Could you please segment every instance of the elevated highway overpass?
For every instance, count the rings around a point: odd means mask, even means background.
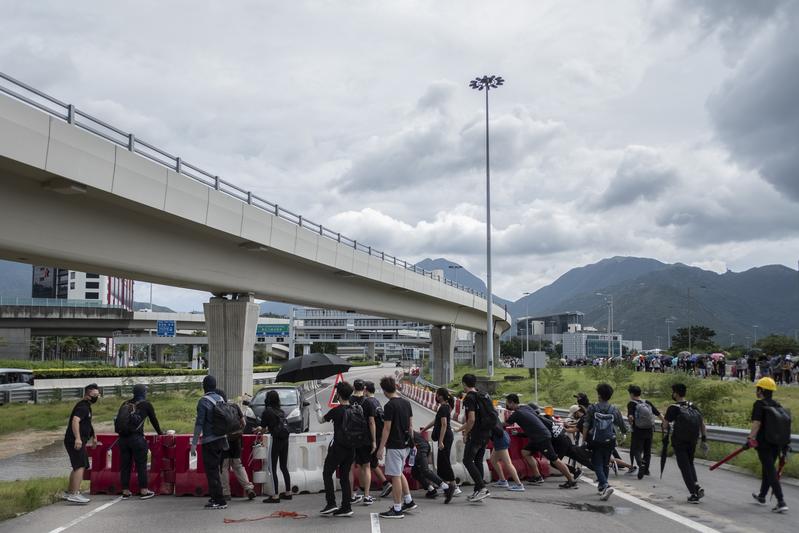
[[[251,385],[251,352],[259,309],[253,298],[332,308],[433,324],[434,377],[444,382],[454,367],[452,326],[486,334],[486,300],[478,294],[386,253],[367,246],[261,198],[78,109],[0,73],[0,212],[0,257],[14,261],[51,265],[207,291],[217,295],[204,307],[208,323],[211,372],[222,376],[222,385],[231,394]],[[493,306],[494,338],[510,327],[510,318],[500,306]],[[477,359],[493,365],[482,343],[478,342]]]

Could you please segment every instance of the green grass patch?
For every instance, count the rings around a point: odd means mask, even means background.
[[[48,478],[19,481],[8,481],[0,482],[0,499],[3,503],[0,507],[0,520],[5,520],[16,517],[20,514],[33,511],[43,506],[51,504],[61,500],[61,494],[66,489],[68,482],[68,477]],[[89,482],[83,482],[87,489]]]
[[[615,389],[612,403],[624,409],[629,398],[626,388],[630,384],[640,385],[644,397],[651,400],[659,409],[664,410],[671,402],[671,384],[678,382],[685,383],[688,388],[688,398],[699,406],[709,424],[748,428],[752,405],[755,400],[754,388],[750,382],[722,381],[717,378],[700,379],[683,373],[655,373],[635,372],[622,366],[608,368],[602,367],[565,368],[558,366],[551,366],[539,370],[539,399],[542,404],[565,408],[575,403],[574,394],[578,392],[586,392],[591,400],[595,399],[595,388],[598,383],[609,382]],[[534,401],[534,381],[527,369],[496,368],[494,377],[498,382],[497,397],[513,392],[519,394],[524,402]],[[780,387],[774,397],[794,414],[793,433],[799,432],[799,387]],[[467,372],[486,375],[485,370],[475,370],[466,366],[458,366],[455,377],[448,387],[454,390],[461,390],[460,378]],[[514,381],[505,380],[505,376],[511,376]]]

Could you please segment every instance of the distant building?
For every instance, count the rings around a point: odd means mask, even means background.
[[[572,332],[577,332],[582,330],[584,313],[580,312],[565,312],[550,315],[522,317],[518,318],[517,323],[517,336],[524,336],[529,333],[530,336],[547,335],[555,335]]]
[[[97,274],[45,266],[34,266],[33,270],[32,291],[32,298],[47,298],[95,302],[99,305],[119,306],[132,311],[133,307],[133,280]]]
[[[569,360],[583,359],[587,359],[591,360],[600,357],[608,357],[608,343],[609,339],[607,333],[586,332],[562,333],[563,357]],[[610,348],[613,356],[617,356],[621,355],[623,342],[621,334],[615,333],[610,336]]]

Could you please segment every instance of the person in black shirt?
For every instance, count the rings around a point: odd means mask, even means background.
[[[64,445],[69,457],[72,469],[69,479],[68,492],[66,496],[67,501],[79,504],[88,504],[90,499],[80,494],[80,485],[83,478],[84,469],[89,468],[89,462],[86,447],[94,447],[96,443],[95,433],[92,423],[92,410],[91,405],[99,400],[99,387],[93,383],[84,387],[84,396],[74,407],[70,415],[64,438]]]
[[[436,399],[438,406],[434,420],[425,426],[422,431],[433,429],[431,437],[438,449],[436,469],[437,473],[447,484],[445,492],[445,504],[450,503],[457,487],[454,473],[451,463],[451,451],[454,440],[454,436],[451,425],[451,411],[454,406],[454,400],[447,389],[442,387],[436,391]]]
[[[480,413],[480,400],[476,386],[476,375],[467,373],[462,379],[466,395],[463,401],[463,407],[466,413],[466,422],[460,429],[465,444],[463,454],[463,463],[474,483],[474,493],[467,498],[471,502],[480,501],[491,495],[486,488],[483,476],[483,462],[486,446],[490,438],[490,432],[480,425],[480,417],[488,415]]]
[[[374,417],[369,421],[371,432],[372,428],[372,422],[374,422],[374,430],[375,442],[378,443],[382,435],[383,427],[383,409],[378,399],[374,397],[376,390],[374,382],[370,381],[365,381],[365,396],[364,403],[369,403]],[[378,467],[377,450],[375,449],[371,455],[371,459],[370,463],[372,474],[376,476],[382,487],[380,497],[385,497],[390,493],[392,488],[382,470]],[[365,498],[365,505],[369,504]]]
[[[148,499],[154,497],[155,493],[148,488],[147,458],[148,452],[148,444],[144,437],[144,424],[147,418],[158,435],[163,434],[155,414],[152,404],[146,400],[146,384],[136,384],[133,388],[133,398],[123,403],[131,405],[141,423],[135,431],[128,433],[121,433],[118,440],[121,456],[120,472],[122,491],[122,498],[126,499],[132,496],[130,489],[129,491],[132,459],[135,463],[140,496],[141,499]]]
[[[385,459],[385,475],[391,478],[393,502],[393,507],[379,514],[380,518],[404,518],[404,512],[414,510],[418,507],[411,497],[407,480],[403,474],[403,469],[406,461],[410,455],[413,444],[412,436],[413,424],[413,411],[410,402],[398,394],[395,379],[387,376],[381,379],[380,386],[389,401],[384,408],[384,426],[377,454],[378,459]]]
[[[661,415],[657,408],[648,400],[641,399],[641,388],[636,385],[629,385],[628,390],[630,400],[627,405],[627,417],[632,429],[632,434],[630,448],[631,465],[633,465],[633,469],[629,470],[629,474],[635,474],[634,464],[638,464],[637,476],[639,480],[649,474],[649,470],[651,459],[651,451],[654,428],[654,417],[661,418]],[[636,424],[636,413],[638,406],[644,402],[653,415],[652,424],[648,427],[638,427]]]
[[[281,407],[279,393],[275,390],[271,390],[266,393],[265,406],[261,420],[261,428],[268,430],[272,438],[271,455],[271,466],[273,481],[274,495],[263,500],[264,503],[278,503],[282,500],[292,500],[290,473],[288,469],[288,458],[290,434],[285,414]],[[284,493],[280,496],[277,469],[279,463],[284,482]]]
[[[361,447],[355,449],[355,463],[358,467],[360,474],[360,486],[363,491],[363,494],[356,493],[352,498],[352,505],[363,501],[365,505],[370,505],[374,503],[374,498],[370,495],[371,475],[371,469],[377,467],[377,463],[375,453],[377,449],[377,438],[375,420],[375,407],[373,402],[367,400],[365,393],[366,384],[364,380],[356,379],[353,383],[354,392],[350,399],[350,404],[354,405],[356,404],[361,406],[364,416],[368,422],[371,438],[371,443],[365,446]],[[355,473],[353,470],[353,486],[355,479]],[[373,465],[373,456],[375,460]]]
[[[765,505],[768,492],[770,488],[777,499],[777,504],[772,510],[777,513],[785,513],[788,509],[775,466],[777,460],[785,451],[766,441],[766,418],[765,413],[766,409],[781,406],[771,397],[778,387],[772,378],[766,377],[757,381],[756,388],[756,395],[757,399],[754,403],[751,416],[751,429],[747,439],[747,446],[756,448],[762,469],[762,480],[759,492],[751,495],[761,505]]]
[[[340,404],[322,415],[321,408],[317,403],[317,418],[320,423],[332,422],[334,427],[334,435],[326,456],[323,468],[323,476],[326,498],[326,505],[319,514],[338,516],[352,516],[350,473],[354,457],[354,449],[344,446],[343,425],[345,410],[349,408],[349,401],[353,391],[353,386],[343,380],[336,385],[336,390]],[[340,475],[340,482],[342,493],[341,507],[336,505],[335,490],[333,476],[338,468]]]
[[[673,433],[671,440],[676,460],[686,486],[690,494],[688,503],[698,504],[700,499],[704,496],[704,489],[699,485],[694,463],[694,458],[698,435],[694,436],[691,440],[683,441],[676,439]],[[663,418],[663,429],[666,433],[669,424],[674,422],[680,418],[682,408],[690,407],[698,411],[693,405],[686,401],[685,396],[687,392],[687,387],[681,383],[672,384],[672,398],[675,403],[668,407]],[[706,428],[703,420],[701,424],[701,437],[703,449],[707,451],[706,434]]]

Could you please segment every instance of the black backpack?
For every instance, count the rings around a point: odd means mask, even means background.
[[[683,404],[676,404],[679,408],[680,412],[673,424],[672,435],[672,443],[692,443],[698,440],[703,418],[698,409],[691,402],[687,402]]]
[[[782,448],[789,445],[791,441],[791,425],[792,421],[790,412],[775,401],[775,405],[766,405],[763,407],[764,415],[764,438],[767,443]]]
[[[277,439],[284,440],[289,438],[291,432],[285,414],[282,409],[278,409],[270,408],[277,417],[279,422],[278,426],[273,432],[273,436]]]
[[[219,436],[237,436],[241,434],[243,429],[241,422],[241,412],[235,404],[228,403],[223,399],[216,401],[209,396],[204,396],[213,404],[212,417],[212,430],[214,435]]]
[[[125,401],[120,407],[114,421],[114,429],[117,434],[122,437],[129,436],[139,431],[144,426],[144,418],[138,410],[138,406],[140,402]]]
[[[371,444],[371,434],[370,429],[362,408],[359,404],[340,407],[344,410],[339,443],[347,448],[360,448]]]
[[[477,409],[475,415],[475,428],[479,434],[485,434],[492,435],[499,424],[499,417],[490,396],[486,393],[475,392],[477,402]]]

